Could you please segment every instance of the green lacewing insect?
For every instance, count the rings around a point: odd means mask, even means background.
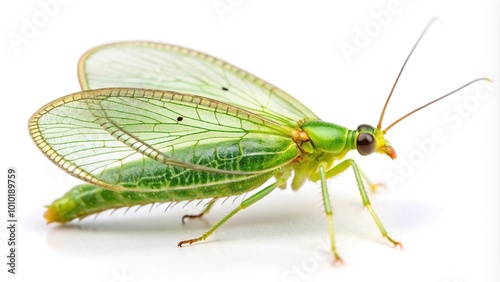
[[[371,205],[365,187],[375,188],[353,159],[343,159],[349,150],[357,150],[363,157],[377,152],[396,159],[395,151],[385,136],[388,130],[406,117],[476,81],[488,79],[477,79],[411,112],[382,129],[382,119],[395,86],[408,60],[430,24],[429,23],[408,56],[387,99],[376,127],[364,124],[353,130],[321,120],[309,109],[284,91],[230,64],[200,52],[172,45],[143,42],[115,43],[94,48],[84,54],[79,62],[78,75],[82,91],[59,98],[43,106],[29,119],[29,131],[34,142],[47,157],[66,172],[86,182],[75,187],[48,206],[45,215],[46,221],[63,223],[111,209],[158,203],[211,199],[199,215],[186,215],[182,219],[200,217],[208,212],[217,199],[243,194],[258,188],[270,179],[274,181],[249,197],[201,236],[179,242],[178,247],[205,239],[234,215],[263,198],[277,188],[286,188],[288,179],[293,190],[298,190],[306,180],[320,183],[334,262],[342,262],[336,250],[332,212],[326,181],[349,168],[353,170],[362,200],[383,237],[396,246],[402,245],[390,237]]]

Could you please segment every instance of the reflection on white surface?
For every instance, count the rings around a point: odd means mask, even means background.
[[[200,235],[234,205],[215,206],[213,213],[201,220],[193,220],[182,226],[180,221],[181,209],[164,212],[162,208],[122,215],[120,210],[112,215],[102,214],[96,220],[86,219],[80,223],[63,226],[49,226],[46,235],[46,243],[55,260],[66,268],[81,271],[72,261],[83,259],[94,267],[105,267],[108,276],[118,272],[141,281],[176,276],[186,278],[231,276],[238,273],[266,279],[289,281],[299,278],[313,281],[324,275],[331,275],[340,279],[360,279],[370,277],[385,277],[376,273],[390,272],[387,277],[402,278],[420,268],[436,268],[432,273],[442,273],[457,271],[453,266],[457,259],[456,245],[448,243],[450,237],[461,230],[452,230],[457,227],[447,221],[460,215],[451,213],[436,205],[412,199],[404,199],[404,193],[395,190],[395,195],[384,192],[372,196],[373,203],[391,235],[403,242],[404,250],[399,250],[381,238],[368,213],[362,209],[360,200],[353,187],[342,187],[340,191],[334,193],[336,235],[339,251],[347,264],[333,268],[328,242],[326,223],[322,214],[319,191],[311,184],[306,190],[295,193],[289,191],[277,192],[264,202],[242,213],[226,224],[206,241],[180,248],[175,245],[180,240]],[[427,278],[432,276],[421,272],[417,277]],[[91,273],[83,272],[81,277],[91,277]],[[428,253],[429,250],[441,250],[434,253]]]

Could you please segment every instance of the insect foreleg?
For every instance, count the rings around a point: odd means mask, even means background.
[[[336,247],[334,237],[333,214],[332,210],[326,182],[325,169],[323,165],[320,165],[319,170],[321,181],[321,185],[323,201],[324,206],[328,224],[329,233],[331,248],[334,258],[334,263],[342,263],[342,259],[339,256],[336,251]]]
[[[207,203],[203,211],[200,213],[196,215],[184,215],[182,218],[182,223],[185,224],[185,220],[188,218],[189,219],[200,218],[207,213],[208,213],[215,202],[218,198],[213,198]]]
[[[356,163],[351,159],[347,159],[338,164],[329,170],[325,174],[325,178],[327,179],[335,176],[341,173],[351,166],[353,169],[364,206],[367,208],[376,224],[383,237],[390,241],[394,246],[402,247],[401,243],[391,238],[388,234],[382,223],[372,207],[365,188],[363,182],[362,175]],[[321,169],[320,172],[321,175]]]
[[[204,240],[209,236],[216,230],[237,213],[253,204],[266,196],[276,188],[282,184],[282,180],[280,180],[266,187],[250,197],[242,202],[238,207],[225,216],[205,233],[199,237],[187,240],[184,240],[178,243],[178,246],[181,247],[186,244],[192,244],[192,243]]]
[[[373,192],[377,191],[380,187],[384,187],[386,186],[385,183],[381,182],[377,182],[377,183],[372,182],[364,172],[360,169],[358,169],[361,175],[361,176],[364,180],[366,184],[368,184],[369,187],[372,192]]]

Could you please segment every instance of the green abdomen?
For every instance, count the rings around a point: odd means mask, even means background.
[[[123,191],[117,192],[86,184],[76,186],[59,199],[55,200],[48,208],[45,217],[48,222],[66,222],[76,218],[80,218],[106,210],[153,203],[173,202],[220,197],[225,197],[244,193],[258,187],[271,177],[277,173],[277,169],[269,169],[285,164],[294,159],[298,152],[297,146],[290,146],[285,138],[278,139],[270,137],[269,140],[258,140],[253,143],[249,142],[240,146],[232,146],[222,143],[214,151],[214,146],[209,144],[190,147],[175,151],[174,158],[190,163],[230,171],[256,171],[269,170],[258,174],[226,174],[194,170],[160,163],[150,158],[142,158],[107,169],[95,174],[98,178],[107,183],[122,187]],[[263,151],[258,144],[267,142],[268,151]]]
[[[67,222],[77,218],[82,218],[105,210],[138,205],[144,205],[152,203],[177,202],[179,201],[231,196],[244,193],[258,187],[271,177],[276,172],[267,172],[269,173],[253,176],[240,176],[239,180],[223,182],[217,184],[198,187],[170,190],[165,190],[157,192],[116,192],[94,186],[90,184],[82,184],[74,187],[60,198],[54,201],[48,208],[45,217],[48,222]]]

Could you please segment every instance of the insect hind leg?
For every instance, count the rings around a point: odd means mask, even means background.
[[[204,240],[228,220],[240,211],[250,206],[266,196],[276,188],[283,184],[281,180],[279,180],[261,190],[245,200],[236,208],[224,217],[214,225],[207,231],[199,237],[191,239],[180,241],[178,244],[179,247],[182,247],[183,245],[190,244],[200,241]]]
[[[201,217],[209,212],[215,202],[218,198],[213,198],[208,202],[202,212],[198,214],[194,215],[184,215],[182,218],[182,223],[185,224],[186,220],[186,219],[190,219],[201,218]]]

